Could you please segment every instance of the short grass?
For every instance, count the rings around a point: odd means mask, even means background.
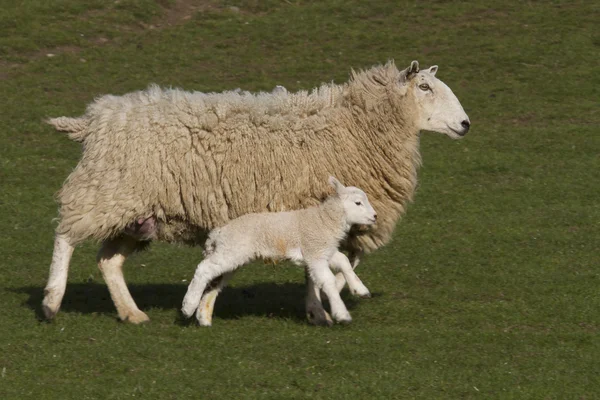
[[[350,0],[312,1],[59,0],[0,1],[0,304],[0,399],[242,398],[513,399],[595,399],[600,391],[600,206],[599,61],[598,5],[591,1],[465,2],[354,1]],[[344,295],[355,322],[327,329],[308,326],[303,318],[303,272],[299,269],[256,264],[239,273],[219,301],[213,328],[205,329],[181,322],[177,313],[189,279],[201,255],[200,250],[159,244],[128,261],[126,274],[134,297],[153,321],[140,327],[119,323],[94,259],[97,246],[88,242],[75,252],[62,311],[53,323],[40,322],[40,304],[51,256],[56,205],[52,197],[80,157],[80,147],[41,122],[47,116],[78,115],[95,96],[105,93],[120,94],[155,83],[205,91],[229,89],[267,90],[280,83],[291,89],[310,88],[324,81],[345,81],[351,68],[367,67],[390,58],[402,66],[417,58],[423,65],[439,64],[439,76],[454,89],[472,119],[473,130],[462,142],[425,132],[422,138],[423,165],[417,197],[389,245],[365,258],[357,272],[376,296],[366,301]]]

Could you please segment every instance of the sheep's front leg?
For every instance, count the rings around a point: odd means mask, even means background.
[[[226,273],[212,281],[210,285],[210,289],[202,296],[197,312],[197,318],[200,326],[212,326],[212,318],[214,310],[214,305],[217,297],[232,276],[232,272]]]
[[[365,298],[370,298],[371,295],[368,289],[357,276],[353,269],[347,256],[341,252],[337,251],[330,260],[330,268],[335,271],[340,271],[348,284],[350,291],[353,295]],[[337,277],[336,275],[336,285],[339,290]]]
[[[326,311],[323,306],[321,298],[321,290],[314,282],[308,273],[306,277],[307,291],[306,301],[305,305],[307,318],[310,324],[321,326],[333,326],[333,321],[330,315]]]
[[[123,275],[122,268],[123,264],[126,259],[137,247],[137,243],[134,239],[126,237],[120,237],[104,242],[97,256],[98,266],[108,287],[112,299],[116,307],[120,320],[127,321],[136,324],[149,321],[148,316],[138,308],[128,289]]]
[[[329,264],[326,260],[318,260],[314,261],[308,262],[307,268],[311,278],[318,287],[328,296],[331,308],[331,313],[334,320],[343,323],[348,323],[352,320],[350,315],[337,290],[335,277],[330,269]]]
[[[44,291],[45,295],[42,305],[44,313],[47,319],[52,319],[59,310],[66,288],[69,264],[74,248],[64,236],[56,234],[51,266],[48,281]]]

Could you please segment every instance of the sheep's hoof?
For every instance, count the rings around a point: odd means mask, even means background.
[[[143,323],[148,322],[150,321],[149,317],[143,312],[139,310],[138,310],[128,314],[123,317],[120,317],[123,322],[127,322],[135,324],[139,324]]]
[[[58,312],[60,308],[60,302],[57,303],[53,294],[51,290],[45,289],[45,296],[43,300],[42,305],[43,312],[47,320],[51,320],[55,317]]]

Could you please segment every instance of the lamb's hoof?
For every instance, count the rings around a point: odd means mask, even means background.
[[[119,317],[123,322],[127,322],[135,324],[139,324],[143,323],[148,322],[150,321],[149,317],[143,312],[139,310],[138,310],[128,314],[123,317]]]
[[[55,308],[45,304],[45,300],[44,303],[42,305],[43,312],[47,320],[53,320],[56,315],[58,312],[58,308]]]
[[[198,310],[196,314],[196,318],[198,322],[199,326],[208,327],[212,326],[212,312],[211,315],[206,315],[203,311],[202,313],[202,309],[198,309]]]
[[[181,310],[182,314],[187,318],[189,318],[193,315],[196,310],[197,306],[195,307],[190,304],[185,304],[185,301],[184,304]]]
[[[345,314],[334,316],[336,322],[340,324],[347,325],[351,323],[352,322],[352,318],[349,313],[345,313]]]
[[[370,298],[371,298],[371,294],[369,290],[365,287],[358,290],[352,291],[352,294],[357,297],[365,299]]]
[[[322,326],[329,327],[333,326],[333,321],[331,317],[327,312],[323,310],[322,312],[318,312],[316,313],[312,311],[307,312],[307,318],[310,324],[317,326]]]

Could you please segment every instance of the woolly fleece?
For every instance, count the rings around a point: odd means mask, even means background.
[[[87,238],[103,240],[122,234],[128,224],[140,217],[155,216],[158,221],[156,239],[202,245],[208,231],[244,214],[255,212],[293,210],[317,204],[330,193],[327,177],[332,174],[347,184],[363,188],[379,215],[377,224],[369,230],[352,231],[345,246],[352,251],[372,251],[390,240],[395,225],[413,196],[417,182],[417,170],[421,160],[419,152],[419,131],[414,125],[416,108],[398,82],[407,74],[390,63],[353,73],[349,81],[343,85],[325,84],[309,92],[283,93],[199,93],[151,86],[145,90],[120,96],[104,95],[89,105],[84,116],[77,118],[56,118],[48,121],[59,130],[67,131],[72,139],[82,142],[84,155],[59,192],[60,220],[56,233],[64,235],[73,246]]]

